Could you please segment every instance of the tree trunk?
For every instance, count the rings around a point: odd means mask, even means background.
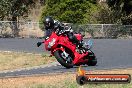
[[[13,36],[15,37],[19,37],[19,31],[17,23],[17,16],[13,16],[12,19],[13,23],[12,21],[12,26]]]

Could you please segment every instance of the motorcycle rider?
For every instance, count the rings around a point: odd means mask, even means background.
[[[70,28],[65,27],[62,23],[53,19],[53,18],[49,16],[44,19],[45,33],[45,39],[48,39],[53,31],[58,35],[65,34],[67,35],[70,41],[74,44],[76,44],[77,48],[81,49],[85,48],[83,47],[83,43],[77,39],[73,32],[73,31],[70,26]]]

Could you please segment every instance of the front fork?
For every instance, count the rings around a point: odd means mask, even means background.
[[[61,46],[60,48],[56,48],[53,52],[55,52],[57,50],[61,50],[62,51],[61,56],[68,62],[72,61],[72,59],[69,54],[65,51],[65,49]]]
[[[71,62],[72,60],[72,59],[69,54],[64,51],[63,51],[62,55],[63,54],[65,59],[67,62]]]

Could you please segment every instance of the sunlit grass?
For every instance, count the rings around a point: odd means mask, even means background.
[[[88,84],[81,86],[76,82],[76,74],[67,73],[57,74],[53,73],[55,74],[50,75],[40,76],[29,77],[11,78],[0,79],[0,88],[132,88],[132,83],[124,84]],[[53,57],[47,57],[50,55],[46,54],[33,54],[18,52],[20,53],[14,52],[0,52],[0,70],[15,69],[26,67],[29,67],[43,65],[55,61],[55,58]],[[88,71],[88,73],[92,74],[131,74],[132,76],[132,70],[131,68],[129,69],[122,69],[108,70],[104,70]]]
[[[55,59],[54,57],[48,57],[48,55],[46,54],[33,54],[18,52],[20,53],[14,52],[0,52],[0,70],[4,70],[15,69],[29,67],[42,65],[50,63],[56,60]]]
[[[75,74],[67,73],[64,73],[60,74],[53,74],[40,76],[28,77],[12,78],[0,79],[0,86],[3,88],[132,88],[132,83],[124,84],[86,84],[82,86],[81,87],[78,83],[77,85],[76,78],[76,72]],[[112,74],[131,74],[132,76],[132,69],[118,69],[120,70],[115,70],[114,72],[113,70],[107,71],[109,70],[105,71],[106,70],[100,71],[102,70],[95,71],[91,71],[90,74],[104,74],[102,73],[106,74],[110,73],[110,74],[114,73]]]

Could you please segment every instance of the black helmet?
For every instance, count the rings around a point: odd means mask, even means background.
[[[54,21],[52,17],[49,16],[45,18],[44,21],[45,28],[52,28],[54,25]]]

